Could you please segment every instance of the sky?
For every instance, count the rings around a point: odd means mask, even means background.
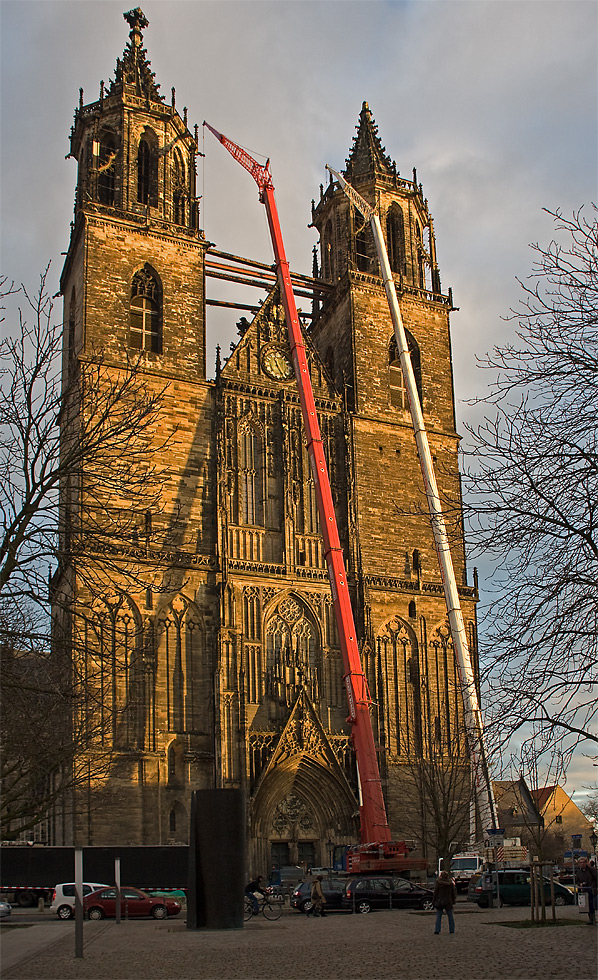
[[[209,240],[221,250],[271,263],[272,255],[265,214],[252,180],[201,125],[204,119],[261,160],[269,156],[287,255],[293,270],[311,275],[315,230],[309,228],[312,201],[328,178],[324,164],[343,170],[364,100],[368,102],[387,153],[407,178],[415,165],[434,221],[443,293],[451,286],[457,311],[451,317],[458,425],[476,419],[466,399],[484,394],[489,379],[475,360],[512,337],[513,325],[504,320],[522,292],[515,278],[528,276],[533,259],[530,242],[549,243],[554,223],[544,209],[571,212],[598,200],[598,5],[592,0],[204,0],[149,0],[140,4],[149,22],[143,40],[166,102],[175,85],[177,108],[188,107],[189,129],[197,122],[205,158],[197,163],[202,225]],[[130,7],[115,0],[1,0],[1,227],[0,270],[11,279],[34,286],[40,273],[51,260],[50,287],[56,291],[72,217],[76,167],[68,155],[70,129],[82,86],[85,103],[97,100],[101,78],[108,84],[130,31],[121,14]],[[217,342],[227,352],[239,313],[208,310],[208,375],[212,374]],[[590,761],[578,753],[569,772],[568,790],[598,779]],[[209,282],[209,296],[223,298],[222,287]]]

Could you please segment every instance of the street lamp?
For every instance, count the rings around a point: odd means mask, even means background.
[[[328,838],[327,844],[329,855],[329,877],[333,876],[332,875],[332,871],[334,851],[334,843],[331,838]]]

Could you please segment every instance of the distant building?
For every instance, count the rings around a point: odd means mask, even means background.
[[[581,834],[582,839],[578,846],[583,850],[592,851],[590,836],[593,830],[593,824],[581,811],[572,799],[560,785],[552,785],[536,790],[532,790],[531,794],[543,819],[545,830],[562,849],[563,853],[571,849],[572,845],[572,836]]]
[[[534,856],[561,863],[565,852],[572,848],[572,835],[582,834],[580,849],[591,851],[590,835],[594,826],[583,814],[561,786],[553,785],[537,789],[529,789],[524,778],[513,781],[494,781],[493,785],[500,826],[505,828],[506,836],[519,837]]]
[[[493,788],[497,810],[499,826],[505,829],[505,837],[520,837],[523,843],[527,844],[531,833],[537,833],[538,828],[542,827],[542,817],[538,810],[532,795],[524,779],[512,780],[493,781]]]

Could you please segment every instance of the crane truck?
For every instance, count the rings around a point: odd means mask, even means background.
[[[258,186],[260,202],[265,206],[275,260],[275,266],[285,313],[291,353],[307,440],[308,453],[313,476],[328,573],[343,662],[345,686],[359,781],[361,843],[349,849],[347,856],[347,870],[354,873],[362,871],[404,871],[417,865],[423,869],[427,862],[409,858],[410,849],[405,841],[392,841],[387,818],[370,715],[371,698],[359,653],[346,573],[305,348],[284,247],[269,164],[261,165],[245,150],[204,121],[204,125],[253,178]],[[359,200],[379,232],[375,236],[413,418],[420,454],[428,499],[439,499],[411,362],[395,293],[392,305],[390,285],[394,286],[378,218],[373,211],[337,173],[344,191]],[[459,662],[467,715],[472,734],[469,743],[472,760],[484,759],[481,720],[468,652]],[[453,627],[461,619],[460,648],[467,645],[445,529],[443,543],[437,544],[454,644],[457,651],[456,631]],[[478,794],[484,817],[497,826],[492,790]],[[444,525],[439,503],[430,509],[435,538]]]

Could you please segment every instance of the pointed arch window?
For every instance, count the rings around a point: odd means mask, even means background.
[[[87,721],[101,741],[102,745],[129,749],[138,748],[143,744],[144,714],[142,650],[143,635],[139,611],[133,602],[124,597],[99,604],[95,609],[89,627],[85,629],[85,648],[87,652],[86,675],[93,698],[86,705]],[[98,705],[95,712],[92,704]]]
[[[323,278],[327,280],[333,280],[334,276],[333,245],[332,243],[333,239],[332,222],[329,220],[326,224],[322,241],[322,266]]]
[[[161,354],[162,348],[162,332],[161,328],[162,312],[162,294],[160,281],[156,273],[146,264],[143,269],[138,271],[133,278],[131,292],[130,315],[129,347]]]
[[[370,262],[368,248],[368,229],[366,219],[355,209],[353,218],[355,231],[355,260],[358,271],[367,272],[369,271]]]
[[[138,184],[137,197],[139,203],[156,207],[158,203],[158,169],[157,140],[154,133],[150,130],[146,130],[140,140],[137,158],[137,168]]]
[[[318,516],[315,486],[306,443],[302,439],[301,458],[301,484],[298,489],[297,524],[297,530],[304,535],[318,534]]]
[[[393,335],[389,345],[389,372],[390,402],[393,407],[407,410],[409,406],[407,394],[395,339]],[[414,337],[409,331],[405,330],[406,337],[420,402],[423,409],[421,358],[419,347]]]
[[[263,463],[262,440],[260,434],[254,426],[248,424],[243,426],[240,435],[240,463],[239,467],[240,485],[241,523],[252,525],[263,525]]]
[[[74,286],[71,293],[71,298],[69,310],[67,341],[67,366],[69,374],[73,372],[76,362],[76,292]]]
[[[412,627],[398,616],[394,616],[380,630],[376,639],[379,715],[386,737],[386,743],[392,755],[421,754],[421,708],[418,647],[416,637]]]
[[[294,702],[301,686],[305,686],[311,699],[317,701],[320,696],[321,676],[321,656],[316,629],[301,603],[292,596],[288,596],[279,603],[274,614],[270,617],[266,626],[266,694],[282,705],[289,706]]]
[[[389,260],[392,271],[398,274],[405,274],[405,243],[404,220],[403,212],[399,205],[393,204],[387,213],[386,224],[386,230],[387,248]]]
[[[418,222],[415,223],[415,228],[417,243],[417,248],[418,256],[417,260],[418,264],[418,283],[420,288],[425,288],[425,274],[424,270],[423,247],[422,231]]]
[[[158,616],[158,649],[157,654],[158,676],[158,690],[156,708],[156,726],[173,733],[198,732],[205,721],[202,711],[201,691],[205,682],[203,671],[203,644],[201,623],[197,609],[186,599],[179,595]],[[184,742],[177,738],[171,743],[167,758],[169,781],[174,780],[180,782],[186,779],[184,764]]]
[[[98,198],[101,203],[110,206],[114,205],[115,199],[115,177],[116,171],[115,164],[117,152],[115,135],[110,131],[104,131],[100,136],[99,154],[97,163],[98,173]]]
[[[180,149],[176,148],[174,152],[173,157],[173,168],[172,172],[173,188],[173,219],[176,224],[186,225],[186,200],[185,167]]]

